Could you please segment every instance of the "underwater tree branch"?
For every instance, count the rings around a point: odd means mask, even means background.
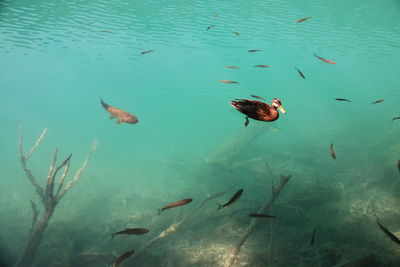
[[[256,218],[253,218],[245,231],[237,243],[228,257],[224,265],[224,267],[228,267],[232,266],[233,263],[237,257],[238,253],[239,253],[242,246],[253,231],[258,221]],[[273,191],[271,196],[269,200],[258,212],[258,213],[262,213],[271,208],[275,200],[279,195],[284,186],[285,186],[290,179],[291,175],[285,177],[285,176],[281,175],[280,182],[279,186],[275,189]]]
[[[44,190],[41,186],[37,184],[36,180],[31,171],[27,166],[27,161],[29,157],[23,155],[23,151],[22,130],[22,126],[20,126],[19,133],[19,156],[20,162],[25,173],[27,177],[35,188],[37,193],[41,199],[44,204]],[[44,137],[44,136],[47,131],[47,127],[43,132],[40,138],[36,141],[35,146],[33,146],[29,154],[28,155],[30,156],[36,149]]]
[[[66,191],[71,188],[74,183],[78,181],[97,145],[97,139],[93,143],[90,152],[80,169],[79,168],[74,178],[66,188],[62,189],[63,183],[67,175],[72,155],[71,153],[61,164],[56,167],[57,155],[57,150],[55,150],[47,178],[45,189],[38,185],[32,173],[26,164],[28,159],[40,144],[46,133],[46,128],[31,150],[28,156],[24,156],[22,146],[22,127],[20,127],[19,136],[19,155],[21,164],[28,178],[36,189],[37,194],[40,196],[44,206],[44,212],[37,223],[37,218],[39,213],[35,203],[31,201],[32,210],[33,210],[32,224],[27,244],[14,265],[16,267],[23,267],[30,266],[33,262],[34,258],[43,238],[45,230],[46,230],[50,219],[59,201]],[[56,195],[54,195],[54,182],[59,172],[63,167],[64,169],[60,179],[60,183]]]
[[[184,222],[191,217],[194,213],[200,209],[209,201],[223,195],[224,194],[233,188],[236,185],[233,185],[226,189],[227,190],[222,191],[210,196],[202,201],[199,205],[184,216],[179,222],[175,222],[171,224],[168,228],[163,231],[157,236],[153,238],[146,242],[144,246],[137,251],[129,260],[129,261],[133,261],[135,259],[139,258],[144,252],[146,250],[158,241],[166,237],[172,233],[177,231],[177,230],[181,225]]]

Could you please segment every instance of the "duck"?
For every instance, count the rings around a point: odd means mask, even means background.
[[[279,115],[278,108],[281,113],[285,114],[286,112],[281,103],[280,99],[274,98],[272,101],[271,105],[260,101],[245,99],[237,99],[231,101],[230,105],[246,116],[245,127],[247,127],[249,123],[249,118],[260,121],[270,122],[279,119]]]

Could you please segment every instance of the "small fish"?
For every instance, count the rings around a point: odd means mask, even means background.
[[[159,213],[160,215],[161,211],[162,211],[172,208],[182,206],[190,203],[194,199],[184,199],[177,201],[169,204],[161,209],[159,209]]]
[[[335,98],[335,100],[339,101],[343,101],[352,102],[352,101],[347,99],[341,98]]]
[[[127,234],[128,235],[139,235],[144,234],[149,232],[149,230],[148,229],[140,228],[130,228],[122,231],[117,232],[113,234],[111,234],[111,240],[113,239],[115,235]]]
[[[238,190],[235,194],[229,201],[222,205],[220,204],[218,204],[218,210],[220,210],[220,209],[228,206],[232,204],[239,199],[242,194],[244,190],[243,189],[239,189],[241,190]]]
[[[307,18],[303,18],[295,21],[295,23],[299,23],[307,20],[313,17],[305,17]]]
[[[266,101],[267,100],[259,96],[255,95],[251,95],[251,97],[259,99]]]
[[[314,54],[314,56],[323,61],[330,64],[335,64],[337,63],[330,60],[320,57]]]
[[[218,17],[218,14],[214,14],[212,18],[215,19]]]
[[[397,162],[397,166],[399,173],[400,171],[400,160],[398,160]]]
[[[264,214],[249,214],[250,217],[257,218],[277,218],[277,216],[270,215]]]
[[[313,231],[310,242],[310,244],[312,247],[315,241],[316,233],[316,231],[317,229],[315,228]]]
[[[303,73],[296,67],[295,67],[300,76],[304,79],[305,79],[305,77]]]
[[[249,124],[249,120],[247,116],[245,119],[245,124],[244,124],[246,128]]]
[[[251,49],[253,50],[248,50],[248,52],[259,52],[263,50]]]
[[[120,263],[129,257],[134,254],[135,250],[131,250],[129,251],[128,251],[124,253],[120,256],[118,258],[114,264],[113,263],[113,267],[117,267]]]
[[[268,68],[271,66],[267,65],[254,65],[254,67],[264,68]]]
[[[233,84],[234,83],[239,83],[237,81],[223,80],[218,80],[221,82],[225,83],[229,83]]]
[[[384,101],[384,99],[380,99],[380,100],[375,101],[370,104],[373,104],[380,103]]]
[[[241,69],[239,67],[233,66],[224,66],[227,68],[236,69]]]
[[[107,30],[102,30],[99,32],[110,33],[112,32]]]
[[[377,223],[381,230],[393,241],[399,245],[400,245],[400,241],[399,238],[398,238],[391,232],[379,222],[379,220],[377,217]]]
[[[233,34],[234,33],[236,36],[240,36],[240,33],[238,32],[234,32],[236,31],[231,30]]]
[[[142,52],[139,54],[143,54],[141,55],[149,53],[156,51],[157,50],[147,50]]]
[[[400,116],[396,117],[395,116],[392,120],[392,121],[397,120],[399,120],[400,118]]]
[[[215,25],[211,25],[207,27],[206,31],[210,30],[211,28],[215,27]]]
[[[330,146],[330,151],[329,152],[332,158],[335,159],[336,159],[336,156],[333,150],[333,141]]]
[[[138,123],[138,119],[132,114],[123,110],[109,105],[105,103],[101,97],[99,95],[101,102],[101,104],[106,111],[110,114],[110,119],[112,119],[116,118],[117,120],[117,124],[126,123],[130,124],[134,124]]]

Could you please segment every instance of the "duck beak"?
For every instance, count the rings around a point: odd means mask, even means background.
[[[284,114],[287,112],[285,110],[282,106],[282,105],[278,107],[279,111]]]

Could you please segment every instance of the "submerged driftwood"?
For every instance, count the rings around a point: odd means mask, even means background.
[[[256,218],[253,218],[245,231],[237,243],[228,257],[224,265],[224,267],[228,267],[232,266],[242,246],[253,231],[258,221]],[[286,177],[282,175],[281,177],[279,186],[277,188],[273,189],[272,194],[269,200],[258,212],[259,213],[263,213],[271,208],[275,200],[279,195],[284,186],[285,186],[292,176],[290,175]]]
[[[27,166],[27,162],[44,138],[47,132],[47,127],[43,132],[30,151],[27,155],[23,155],[22,134],[22,128],[20,128],[19,135],[19,157],[21,165],[27,177],[35,188],[36,192],[40,198],[44,208],[44,212],[39,221],[37,221],[39,213],[35,203],[31,201],[33,213],[32,224],[28,241],[24,249],[14,266],[17,267],[23,267],[30,266],[33,262],[34,258],[43,238],[44,233],[48,225],[50,219],[58,203],[68,190],[72,188],[74,184],[78,181],[83,171],[86,167],[91,156],[95,150],[97,145],[97,140],[93,141],[92,146],[88,155],[81,167],[77,171],[72,181],[71,181],[64,187],[64,182],[68,172],[72,155],[71,153],[61,164],[56,166],[57,156],[58,151],[55,150],[47,178],[46,186],[42,187],[37,183],[35,178],[31,171]],[[61,169],[63,169],[58,186],[57,191],[54,193],[54,186],[55,180]]]

